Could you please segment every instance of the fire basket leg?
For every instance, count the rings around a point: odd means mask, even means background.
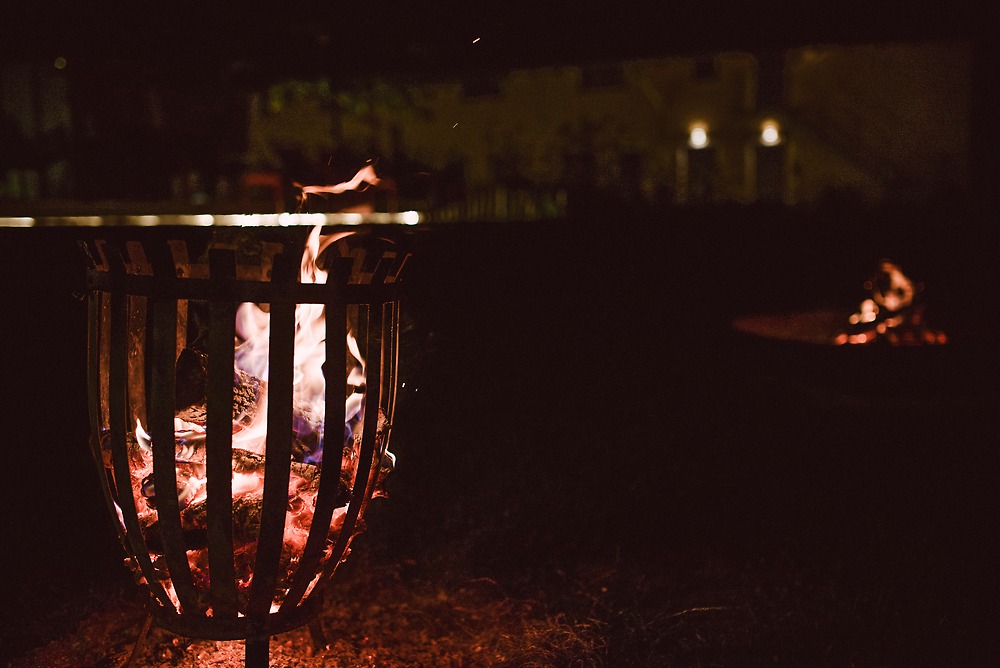
[[[122,668],[131,668],[141,649],[152,623],[153,618],[152,614],[149,614],[142,626],[138,637],[129,656],[122,665]]]
[[[318,651],[324,651],[329,648],[329,643],[321,622],[318,618],[314,618],[309,624],[308,626],[312,640],[314,649]]]
[[[265,636],[260,638],[248,638],[245,643],[245,668],[268,668],[269,664],[269,636]]]

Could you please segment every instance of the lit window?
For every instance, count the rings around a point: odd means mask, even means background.
[[[707,128],[703,123],[697,123],[690,126],[688,143],[691,148],[698,149],[705,148],[709,144]]]
[[[782,140],[779,124],[775,121],[769,120],[762,123],[760,131],[760,143],[765,146],[774,146],[779,144]]]

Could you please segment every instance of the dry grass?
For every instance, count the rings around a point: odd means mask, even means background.
[[[887,563],[879,567],[852,546],[820,556],[795,544],[786,547],[773,540],[725,543],[711,550],[706,546],[678,546],[677,550],[544,566],[536,564],[506,575],[473,573],[476,565],[463,560],[447,562],[446,557],[385,559],[376,536],[365,536],[334,584],[320,618],[330,646],[316,650],[304,628],[271,639],[271,666],[280,668],[452,666],[456,667],[631,666],[879,665],[884,666],[930,665],[952,659],[963,665],[979,665],[990,645],[983,618],[977,616],[983,593],[946,591],[918,578],[922,569],[935,569],[933,555],[922,561],[901,554],[894,574]],[[140,596],[133,587],[113,586],[95,589],[21,627],[36,634],[32,646],[4,664],[10,668],[116,668],[130,650],[145,616]],[[244,665],[242,642],[193,641],[153,628],[136,665],[148,668],[213,667],[230,668]],[[890,544],[880,546],[888,555],[897,554]]]
[[[579,610],[559,609],[551,594],[539,591],[535,597],[520,596],[491,578],[444,578],[408,577],[412,564],[372,565],[360,554],[355,565],[343,576],[320,616],[330,644],[327,649],[316,651],[305,628],[273,637],[271,644],[271,666],[325,666],[546,666],[553,665],[604,666],[606,653],[605,624],[596,615],[592,592],[577,592]],[[115,591],[88,600],[75,626],[8,664],[12,668],[111,667],[126,656],[146,614],[135,592]],[[159,668],[186,666],[242,666],[242,642],[191,641],[153,628],[142,650],[137,665]]]

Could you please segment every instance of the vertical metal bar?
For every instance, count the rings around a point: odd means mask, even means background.
[[[162,586],[155,578],[152,563],[139,525],[132,484],[127,442],[128,347],[128,297],[126,293],[124,268],[119,256],[111,262],[111,270],[118,283],[112,287],[110,308],[111,312],[109,376],[109,421],[114,479],[118,502],[126,529],[126,536],[132,552],[146,578],[150,590],[163,606],[172,609],[173,605]]]
[[[263,501],[254,572],[247,610],[247,616],[265,616],[269,613],[274,596],[284,539],[284,530],[287,511],[291,456],[292,416],[292,394],[294,370],[295,304],[285,298],[270,303],[270,324],[267,423]],[[273,292],[280,295],[280,284],[292,284],[296,275],[296,259],[290,252],[275,256],[272,284]]]
[[[393,320],[395,329],[394,346],[394,354],[393,377],[394,385],[392,391],[392,399],[393,407],[395,406],[396,396],[398,388],[399,378],[399,368],[401,348],[401,344],[400,340],[402,327],[401,314],[401,303],[398,297],[393,303]]]
[[[123,665],[123,668],[131,668],[135,662],[145,641],[153,621],[153,616],[151,612],[147,616],[141,628],[138,636],[130,654],[127,660]]]
[[[381,284],[385,282],[385,279],[395,262],[395,254],[386,252],[379,260],[373,272],[370,282],[372,284]]]
[[[372,308],[378,308],[381,316],[379,320],[381,324],[376,333],[379,350],[380,370],[380,375],[382,386],[382,396],[386,396],[391,403],[392,397],[392,391],[386,392],[385,382],[391,382],[395,377],[394,373],[386,373],[386,368],[392,368],[392,361],[391,357],[387,359],[386,353],[388,348],[391,356],[392,346],[387,343],[386,309],[391,307],[392,303],[388,302],[377,306],[373,305]],[[391,268],[395,265],[396,253],[385,249],[377,265],[371,279],[372,284],[381,284],[385,282]],[[389,316],[388,335],[393,336],[391,309]],[[391,405],[386,404],[387,417],[391,416]],[[384,450],[384,441],[382,445]]]
[[[325,305],[325,325],[326,329],[324,374],[325,382],[325,415],[323,429],[323,455],[320,481],[309,535],[292,584],[282,604],[281,612],[290,612],[300,601],[313,578],[327,542],[333,513],[342,490],[341,478],[342,454],[344,444],[346,368],[346,325],[347,311],[341,288],[349,279],[349,265],[340,261],[331,269],[327,284],[331,292],[331,298]]]
[[[91,426],[91,448],[102,486],[102,490],[110,515],[116,518],[114,522],[115,529],[124,550],[129,553],[128,541],[124,528],[117,518],[117,512],[111,493],[111,485],[104,459],[103,447],[101,441],[101,430],[103,426],[100,413],[101,399],[101,351],[102,337],[108,336],[108,332],[102,332],[101,323],[101,314],[104,306],[111,297],[107,293],[94,291],[90,294],[89,301],[88,389],[89,399],[89,411]]]
[[[378,479],[382,460],[388,448],[389,438],[391,434],[392,402],[395,390],[395,377],[392,356],[394,339],[393,330],[394,301],[379,305],[380,323],[378,338],[378,354],[380,377],[379,389],[381,397],[386,397],[384,414],[391,423],[383,430],[374,457],[373,468],[369,476],[368,483],[370,489],[363,502],[361,510],[362,515],[366,510]]]
[[[233,557],[232,493],[232,425],[235,322],[236,304],[231,301],[214,301],[210,303],[208,346],[208,368],[206,431],[207,524],[208,530],[210,587],[214,617],[235,617],[237,612],[237,595]],[[231,250],[210,250],[209,262],[211,278],[219,283],[235,279],[235,255]]]
[[[246,639],[245,644],[245,668],[268,668],[269,664],[269,636],[255,637]]]
[[[353,536],[354,530],[364,502],[368,494],[368,482],[372,470],[375,448],[380,396],[381,376],[381,359],[375,360],[371,358],[372,348],[368,347],[366,365],[366,392],[364,414],[362,443],[351,498],[341,531],[329,559],[325,565],[322,579],[328,579],[342,560]],[[381,330],[381,304],[371,306],[368,310],[369,323],[367,329],[369,342],[373,331]]]
[[[398,299],[388,304],[389,310],[389,322],[390,334],[388,338],[390,348],[388,352],[389,364],[388,362],[387,397],[385,403],[386,407],[385,411],[387,419],[392,423],[398,387],[398,377],[400,328],[400,307]],[[384,446],[387,450],[389,433],[384,436]]]
[[[410,251],[402,250],[397,256],[397,261],[390,275],[393,280],[389,282],[394,282],[398,281],[404,267],[410,256]]]
[[[314,617],[308,624],[308,626],[314,649],[318,651],[323,651],[329,648],[329,643],[321,621],[318,617]]]
[[[129,294],[128,299],[128,341],[126,348],[128,358],[127,395],[127,405],[129,410],[127,416],[130,428],[134,425],[134,421],[138,420],[148,427],[146,381],[146,373],[147,367],[145,358],[148,341],[146,335],[148,327],[147,315],[148,309],[148,297]]]
[[[152,442],[154,486],[160,536],[171,579],[183,612],[197,612],[198,608],[180,520],[175,457],[174,424],[176,343],[178,312],[177,299],[167,296],[151,300],[152,320],[152,366],[150,394],[150,434]],[[153,254],[157,275],[173,280],[173,262],[153,250]]]
[[[100,372],[100,383],[98,387],[99,415],[101,429],[108,433],[110,429],[109,414],[109,375],[111,351],[111,302],[110,289],[102,293],[100,314],[100,333],[98,357]]]
[[[188,300],[177,300],[177,313],[176,332],[175,336],[176,342],[175,361],[182,351],[186,346],[187,342],[188,314]]]

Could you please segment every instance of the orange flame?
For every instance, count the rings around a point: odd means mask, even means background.
[[[376,174],[373,165],[369,164],[359,170],[351,180],[337,184],[329,185],[311,185],[303,186],[296,184],[301,190],[303,196],[311,194],[339,194],[351,190],[357,190],[363,186],[375,186],[380,184],[381,180]]]

